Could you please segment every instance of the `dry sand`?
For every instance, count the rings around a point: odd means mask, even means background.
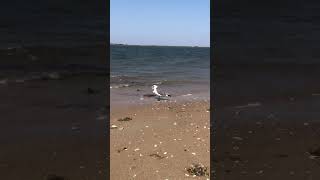
[[[201,176],[193,177],[189,175],[186,169],[194,163],[201,164],[207,167],[209,173],[210,163],[210,127],[209,102],[201,101],[193,101],[191,102],[155,102],[151,104],[132,106],[124,108],[111,106],[111,115],[110,126],[114,125],[117,127],[110,130],[110,149],[111,179],[123,180],[132,179],[146,180],[153,179],[165,180],[166,179],[172,180],[187,179],[208,179],[210,176]],[[125,121],[119,121],[119,119],[129,117],[133,120]]]

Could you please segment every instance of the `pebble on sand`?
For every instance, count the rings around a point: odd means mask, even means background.
[[[53,175],[48,175],[47,178],[47,180],[67,180],[67,178],[61,176]]]
[[[111,125],[111,129],[115,129],[119,127],[115,125]]]
[[[241,141],[244,139],[240,137],[232,137],[232,139],[236,140]]]
[[[4,80],[0,80],[0,84],[4,85],[7,84],[8,80],[6,79],[2,79]]]
[[[61,79],[61,75],[60,74],[56,72],[51,72],[53,73],[50,73],[46,76],[48,76],[48,79],[55,80]]]
[[[255,173],[257,174],[263,174],[264,171],[262,170],[260,170]]]

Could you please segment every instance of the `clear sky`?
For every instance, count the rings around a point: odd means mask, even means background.
[[[110,0],[110,35],[111,43],[133,44],[140,45],[159,45],[182,46],[202,46],[209,47],[210,43],[210,0]]]

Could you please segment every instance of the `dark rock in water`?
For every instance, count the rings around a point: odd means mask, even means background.
[[[66,178],[61,176],[53,175],[48,175],[46,180],[69,180]]]
[[[208,168],[200,164],[193,164],[191,167],[187,168],[187,173],[188,171],[189,175],[202,176],[209,176],[208,169]]]
[[[135,90],[138,91],[142,91],[139,89]]]
[[[124,117],[126,118],[121,118],[117,120],[119,121],[131,121],[133,119],[130,117]]]

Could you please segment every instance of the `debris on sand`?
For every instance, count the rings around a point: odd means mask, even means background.
[[[115,129],[118,128],[116,125],[111,125],[111,129]]]
[[[79,132],[80,130],[80,124],[76,123],[73,123],[71,129],[72,131]]]
[[[293,97],[289,97],[290,102],[291,101],[294,101],[296,99]]]
[[[234,146],[233,149],[234,150],[236,151],[240,149],[239,148],[238,146]]]
[[[8,79],[2,79],[4,80],[0,80],[0,84],[5,85],[8,83]]]
[[[247,105],[237,106],[234,108],[243,108],[252,107],[256,107],[261,106],[261,103],[257,102],[255,103],[248,103]]]
[[[230,160],[235,162],[238,161],[242,161],[239,154],[230,154],[229,158]]]
[[[310,154],[309,158],[312,159],[319,159],[320,157],[320,148],[315,148],[317,149],[312,149],[307,152]]]
[[[231,170],[230,169],[226,169],[225,172],[226,173],[231,173]]]
[[[15,83],[24,83],[25,81],[25,79],[19,79],[15,80]]]
[[[273,156],[276,158],[286,158],[290,155],[284,154],[274,154]]]
[[[189,94],[181,95],[184,96],[191,96],[192,94],[190,92]]]
[[[48,73],[47,77],[48,75],[48,79],[53,80],[58,80],[62,78],[60,74],[56,72],[51,72],[53,73]]]
[[[118,121],[131,121],[133,119],[130,117],[127,117],[123,118],[119,118]]]
[[[191,167],[186,168],[187,171],[189,175],[194,176],[209,176],[208,168],[201,164],[192,164]]]
[[[262,170],[260,170],[255,173],[258,174],[262,175],[264,171]]]
[[[153,153],[153,154],[148,155],[151,157],[153,157],[159,160],[165,158],[165,156],[161,156],[161,155]]]
[[[57,72],[45,72],[47,73],[42,73],[39,78],[42,80],[60,80],[62,79],[62,75]]]
[[[46,179],[47,180],[69,180],[66,178],[61,176],[53,175],[48,175]]]
[[[28,58],[33,61],[37,61],[39,58],[38,57],[31,54],[30,55],[29,53]]]
[[[108,118],[107,115],[102,115],[100,116],[99,116],[95,119],[98,120],[106,120]]]
[[[128,149],[125,147],[121,149],[118,149],[117,152],[119,153],[123,151]]]
[[[98,92],[98,91],[91,88],[87,88],[87,93],[90,94],[97,94]]]
[[[238,141],[242,141],[244,139],[240,137],[233,137],[231,138]]]

